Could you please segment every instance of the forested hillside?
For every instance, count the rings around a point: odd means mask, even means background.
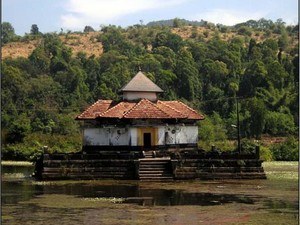
[[[284,159],[281,151],[288,151],[292,158],[297,158],[298,113],[299,83],[298,26],[286,26],[282,19],[275,22],[268,20],[250,21],[230,27],[208,23],[204,23],[199,26],[188,26],[175,19],[172,26],[152,26],[136,25],[126,28],[111,26],[102,27],[101,32],[88,32],[94,30],[87,26],[84,33],[62,32],[41,34],[34,25],[29,33],[22,37],[16,36],[12,26],[6,22],[2,23],[2,50],[33,43],[27,55],[20,54],[20,57],[6,55],[1,62],[2,86],[1,90],[2,116],[2,158],[27,159],[34,156],[42,146],[47,145],[51,151],[72,151],[79,150],[81,146],[80,124],[74,120],[75,116],[98,99],[119,99],[118,90],[135,75],[140,67],[144,73],[165,91],[160,97],[165,100],[180,99],[206,115],[206,120],[199,122],[199,134],[203,147],[221,141],[224,149],[228,140],[234,140],[236,136],[236,97],[238,98],[242,137],[259,139],[263,136],[289,137],[284,144],[273,146],[269,158]],[[245,146],[250,144],[245,140]]]

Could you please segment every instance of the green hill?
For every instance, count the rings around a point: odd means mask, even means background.
[[[287,26],[280,19],[275,22],[263,20],[250,21],[230,27],[208,23],[196,24],[185,26],[181,20],[171,26],[154,26],[134,25],[127,28],[112,26],[103,27],[101,31],[89,33],[66,33],[28,34],[22,37],[16,36],[11,28],[2,32],[3,47],[1,96],[2,106],[2,151],[4,159],[27,159],[34,154],[44,145],[48,145],[52,151],[72,151],[81,149],[80,126],[73,118],[86,107],[98,99],[119,99],[118,90],[141,68],[144,73],[165,91],[161,96],[162,99],[169,100],[180,99],[205,114],[207,119],[199,125],[200,139],[208,145],[222,141],[222,148],[226,148],[227,139],[230,149],[236,136],[236,130],[232,125],[236,123],[236,104],[235,97],[238,95],[242,137],[259,139],[264,136],[273,137],[285,137],[297,135],[298,129],[299,70],[298,39],[298,26]],[[11,24],[6,23],[5,27]]]

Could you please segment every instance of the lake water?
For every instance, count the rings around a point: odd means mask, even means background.
[[[281,162],[265,164],[268,180],[238,180],[216,181],[180,181],[164,183],[132,181],[103,180],[99,181],[36,181],[30,177],[34,167],[26,166],[2,166],[2,224],[250,224],[298,224],[298,164]]]

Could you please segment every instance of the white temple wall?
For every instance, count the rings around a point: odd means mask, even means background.
[[[89,146],[103,146],[112,145],[116,146],[121,145],[129,145],[129,134],[128,129],[124,128],[85,128],[83,134],[83,144]]]
[[[135,100],[144,98],[149,100],[152,101],[156,101],[157,99],[157,94],[154,92],[123,92],[123,99],[126,100]]]
[[[137,146],[138,144],[138,132],[136,127],[132,127],[128,129],[130,130],[129,131],[131,146]]]
[[[159,127],[159,145],[161,145],[168,144],[166,145],[175,144],[196,144],[198,141],[198,127],[196,126],[191,126],[175,125],[173,126],[167,126]]]
[[[143,146],[143,132],[147,132],[151,131],[152,139],[152,145],[161,145],[184,144],[196,144],[198,141],[198,127],[196,126],[173,125],[169,126],[164,126],[140,127],[120,128],[116,127],[110,128],[85,128],[83,134],[83,144],[86,146],[109,146],[107,145],[118,146],[122,145],[125,146]]]

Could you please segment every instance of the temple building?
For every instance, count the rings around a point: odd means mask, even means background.
[[[123,150],[127,149],[134,150],[145,150],[165,149],[177,147],[197,147],[198,137],[198,127],[195,123],[199,120],[203,120],[204,116],[180,101],[162,101],[158,99],[158,95],[164,91],[155,84],[140,71],[119,91],[122,96],[122,101],[117,102],[110,100],[99,100],[86,109],[84,112],[78,115],[76,119],[84,121],[83,138],[83,150],[109,150],[107,149]]]
[[[265,179],[266,176],[262,167],[262,162],[259,158],[259,146],[254,153],[242,154],[234,151],[230,152],[221,152],[217,150],[205,151],[197,146],[198,138],[198,130],[197,121],[203,120],[204,116],[180,101],[162,101],[157,97],[163,91],[140,71],[119,91],[122,96],[122,101],[98,100],[75,118],[83,122],[83,143],[82,150],[72,153],[50,153],[46,151],[37,160],[35,166],[35,177],[42,180],[61,179],[134,179],[148,181],[167,181],[187,179]]]

